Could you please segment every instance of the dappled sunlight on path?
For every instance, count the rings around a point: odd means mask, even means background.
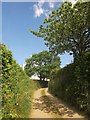
[[[85,118],[74,111],[69,108],[65,105],[57,98],[53,96],[49,93],[48,94],[48,89],[46,88],[42,88],[38,90],[34,93],[33,99],[32,108],[30,116],[30,118]]]

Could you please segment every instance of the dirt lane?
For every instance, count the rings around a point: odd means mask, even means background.
[[[48,94],[48,89],[46,88],[42,88],[36,91],[35,92],[33,96],[32,109],[31,108],[30,118],[84,118],[84,117],[80,115],[66,106],[57,98],[53,96],[49,93]]]

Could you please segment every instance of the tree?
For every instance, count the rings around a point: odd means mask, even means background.
[[[54,56],[52,59],[52,54],[50,52],[46,51],[43,51],[37,54],[33,54],[31,58],[26,59],[25,72],[30,76],[35,75],[33,74],[37,74],[41,81],[43,79],[44,81],[46,77],[48,80],[51,70],[55,68],[60,67],[60,58],[58,56]]]
[[[32,30],[29,31],[31,32],[35,35],[39,37],[43,37],[46,42],[45,44],[49,47],[49,50],[53,52],[55,54],[61,54],[65,52],[69,52],[69,53],[73,54],[75,60],[78,56],[83,56],[85,52],[90,50],[90,11],[90,2],[77,2],[75,5],[71,6],[73,5],[69,2],[65,2],[55,11],[53,10],[51,14],[50,13],[49,18],[46,18],[43,23],[44,24],[40,25],[38,33]]]

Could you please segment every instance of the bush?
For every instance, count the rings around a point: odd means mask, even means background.
[[[77,95],[79,95],[79,97],[77,97],[77,105],[78,105],[80,109],[82,109],[88,113],[90,114],[90,74],[89,76],[90,72],[90,52],[89,52],[85,53],[85,54],[82,58],[80,57],[78,58],[75,64],[76,64],[75,73],[75,75],[77,82],[78,87],[77,92],[78,90]]]
[[[79,57],[74,63],[70,64],[63,68],[59,70],[53,70],[51,74],[51,78],[49,84],[49,91],[55,95],[56,95],[66,101],[73,105],[77,106],[77,108],[86,112],[89,114],[90,114],[90,74],[89,76],[90,70],[90,52],[88,52],[82,57],[84,58]]]
[[[1,63],[0,66],[0,70],[1,74],[0,74],[1,76],[0,77],[2,78],[1,82],[2,92],[2,118],[27,118],[29,114],[31,105],[32,95],[32,94],[35,89],[37,85],[35,85],[35,83],[31,80],[29,78],[22,69],[16,62],[13,58],[12,56],[12,52],[6,49],[6,46],[2,44],[0,44],[0,53],[1,57],[0,62]]]
[[[59,78],[58,74],[60,70],[61,69],[55,68],[57,69],[53,69],[50,74],[50,82],[48,84],[49,90],[50,92],[55,94],[56,96],[57,94],[58,90],[57,92],[58,87],[57,86],[59,85],[57,85]]]

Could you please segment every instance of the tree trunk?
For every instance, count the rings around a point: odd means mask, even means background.
[[[41,73],[39,77],[40,79],[41,81],[42,79]]]

